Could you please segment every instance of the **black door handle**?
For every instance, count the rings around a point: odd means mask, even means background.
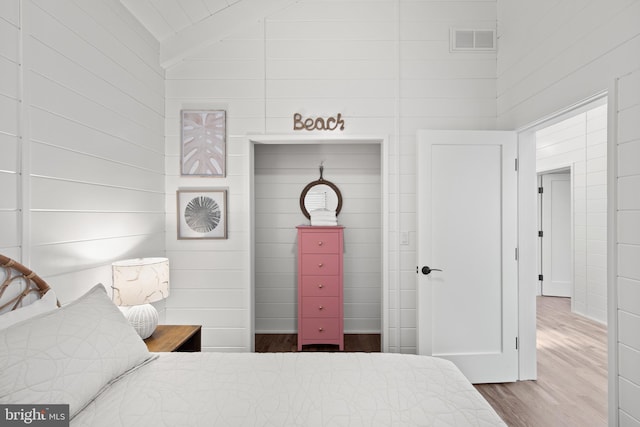
[[[442,271],[441,269],[431,268],[428,266],[423,266],[421,272],[422,270],[422,274],[427,275],[431,273],[433,271]]]

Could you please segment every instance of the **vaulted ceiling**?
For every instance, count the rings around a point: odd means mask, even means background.
[[[209,17],[243,0],[121,0],[121,2],[146,28],[157,40],[162,41]]]
[[[202,47],[220,40],[246,25],[250,25],[274,12],[296,3],[301,0],[119,0],[134,16],[160,43],[160,64],[166,68],[178,62],[184,57]]]

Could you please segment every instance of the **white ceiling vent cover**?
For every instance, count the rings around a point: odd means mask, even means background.
[[[450,37],[451,43],[451,51],[454,52],[459,51],[463,52],[474,51],[496,51],[496,31],[492,29],[451,29]]]

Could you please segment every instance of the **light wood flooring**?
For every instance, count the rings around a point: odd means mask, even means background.
[[[607,423],[607,331],[603,325],[580,316],[572,314],[570,310],[570,300],[566,298],[538,297],[537,304],[538,380],[512,383],[475,385],[509,427],[605,427]],[[293,334],[257,334],[255,344],[256,352],[282,352],[297,351],[297,336]],[[345,337],[345,351],[380,352],[380,335],[347,335]],[[337,346],[305,346],[305,351],[337,351]]]
[[[537,297],[537,357],[538,377],[536,381],[526,381],[504,384],[488,384],[476,386],[507,424],[511,427],[566,427],[607,427],[607,334],[606,327],[588,319],[571,313],[569,298]]]

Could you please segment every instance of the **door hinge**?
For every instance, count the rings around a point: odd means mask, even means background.
[[[543,276],[541,273],[539,276],[538,274],[538,279],[539,281],[543,281]]]
[[[517,262],[518,258],[518,249],[516,246],[515,251],[515,259]]]
[[[518,171],[518,158],[516,158],[515,161],[515,171]]]
[[[538,192],[539,194],[543,194],[543,187],[538,187]]]
[[[515,337],[515,348],[517,351],[519,347],[518,338],[519,337]]]
[[[538,233],[538,237],[543,237],[543,232],[541,229]]]

